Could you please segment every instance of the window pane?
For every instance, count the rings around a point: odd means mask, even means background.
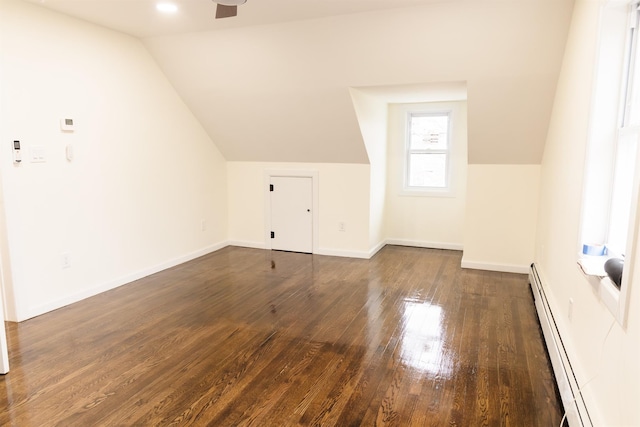
[[[408,185],[411,187],[427,187],[446,188],[446,166],[447,154],[410,154],[409,159],[409,170]]]
[[[638,134],[633,131],[619,138],[618,143],[612,193],[608,246],[614,251],[621,254],[625,254],[627,238],[630,212],[631,208],[637,144]]]
[[[640,98],[640,76],[640,62],[636,56],[634,74],[631,79],[628,83],[631,87],[630,88],[630,96],[631,98],[627,100],[630,103],[628,112],[629,116],[625,121],[625,126],[634,125],[640,125],[640,103],[636,101]],[[640,49],[637,50],[640,52]]]
[[[631,56],[626,65],[629,73],[626,84],[628,86],[626,90],[629,92],[625,101],[628,105],[628,110],[626,113],[630,116],[625,118],[624,126],[640,124],[640,104],[637,100],[640,95],[640,49],[638,49],[638,33],[636,28],[631,33]],[[634,18],[638,23],[638,14]]]
[[[410,149],[432,149],[445,150],[448,146],[448,129],[449,115],[412,115],[410,122]]]

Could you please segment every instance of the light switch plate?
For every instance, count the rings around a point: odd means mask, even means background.
[[[46,162],[46,150],[44,146],[34,146],[30,147],[30,159],[31,163],[37,163]]]

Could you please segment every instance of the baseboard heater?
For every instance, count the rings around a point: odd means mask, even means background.
[[[534,297],[536,309],[553,369],[560,395],[565,409],[567,421],[571,427],[594,427],[583,397],[580,392],[577,380],[569,358],[545,293],[540,276],[534,263],[530,265],[529,280]]]

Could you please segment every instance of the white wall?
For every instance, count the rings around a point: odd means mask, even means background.
[[[0,161],[6,213],[8,265],[7,295],[13,295],[14,304],[8,304],[10,318],[24,319],[115,286],[230,242],[265,247],[264,169],[318,170],[319,176],[319,253],[368,257],[385,238],[382,225],[401,221],[385,221],[386,151],[380,135],[386,132],[380,102],[370,101],[359,128],[354,110],[352,85],[400,85],[419,82],[469,81],[469,138],[471,163],[530,161],[539,155],[538,138],[546,132],[546,100],[553,89],[565,21],[571,1],[531,3],[447,4],[244,29],[152,39],[144,41],[171,77],[170,85],[142,44],[136,39],[13,0],[2,0],[0,7],[1,136]],[[520,266],[531,255],[529,217],[504,220],[501,208],[537,192],[535,173],[527,166],[478,165],[470,170],[464,244],[468,265]],[[26,155],[33,146],[44,146],[48,162],[12,165],[9,141],[20,138]],[[433,234],[426,223],[400,233],[402,239],[460,240]],[[189,110],[197,111],[217,144],[225,144],[235,161],[228,164]],[[402,41],[420,39],[429,55],[409,56]],[[253,156],[278,159],[309,158],[317,163],[248,162]],[[78,127],[73,134],[60,132],[58,119],[72,115]],[[75,161],[67,163],[63,149],[71,142],[75,148]],[[508,232],[516,226],[528,230],[515,243]],[[61,254],[70,253],[72,268],[61,269]],[[486,251],[486,229],[494,231],[493,247]],[[492,61],[488,61],[479,44],[490,49]],[[527,198],[521,210],[529,214],[531,199]],[[304,120],[296,121],[294,112],[304,111]],[[338,231],[338,222],[346,223],[346,232]],[[190,104],[187,108],[171,86]],[[462,18],[465,25],[450,26]]]
[[[242,162],[228,162],[229,226],[229,243],[236,245],[261,248],[269,247],[265,241],[266,229],[265,199],[267,195],[265,179],[265,171],[273,170],[284,171],[317,171],[319,183],[319,231],[318,254],[334,255],[367,258],[369,254],[369,208],[370,169],[369,165],[284,163]],[[344,222],[346,231],[342,232],[338,230],[338,222]]]
[[[223,157],[172,87],[139,40],[18,1],[4,0],[0,4],[0,67],[1,71],[0,159],[11,265],[11,289],[15,302],[8,304],[10,319],[22,320],[110,288],[213,249],[226,241],[227,219],[226,169]],[[22,141],[25,160],[19,165],[12,164],[10,143],[14,138]],[[29,149],[41,145],[46,153],[46,163],[30,163]],[[76,121],[76,132],[62,133],[58,119],[70,116]],[[62,253],[69,253],[73,267],[64,270],[60,264]],[[71,163],[65,159],[66,144],[73,144],[76,156]],[[201,220],[206,220],[206,231],[201,231]]]
[[[527,273],[534,258],[537,212],[539,199],[540,165],[469,165],[466,210],[465,214],[463,267],[510,272]]]
[[[369,246],[371,253],[382,247],[385,241],[384,226],[386,213],[385,208],[387,176],[387,129],[388,125],[387,104],[384,100],[351,87],[350,91],[362,136],[368,155],[371,175],[370,179]]]
[[[386,207],[387,214],[385,227],[387,240],[394,243],[428,247],[452,249],[462,249],[463,243],[467,180],[467,113],[465,100],[456,102],[441,102],[398,104],[390,104],[388,109],[389,119],[388,146],[389,155],[388,160],[387,194]],[[451,178],[452,192],[447,197],[437,196],[408,195],[404,191],[404,179],[406,136],[406,118],[409,111],[452,111],[451,156],[452,174]]]
[[[599,300],[592,288],[576,266],[580,235],[580,225],[586,143],[588,139],[590,107],[593,83],[600,6],[606,2],[591,0],[577,0],[555,100],[541,171],[540,209],[537,231],[535,260],[540,270],[553,311],[579,383],[584,385],[582,391],[596,426],[640,426],[640,413],[636,407],[640,397],[640,283],[640,276],[633,277],[630,289],[629,314],[627,328],[623,329]],[[572,321],[568,317],[569,298],[574,299]],[[639,261],[640,254],[636,253],[635,266]]]
[[[382,183],[377,152],[368,141],[349,88],[392,87],[464,81],[468,102],[468,158],[469,164],[516,165],[514,181],[526,187],[510,186],[511,193],[496,193],[493,181],[504,178],[500,171],[482,181],[491,187],[477,186],[467,188],[468,197],[477,201],[493,194],[495,206],[506,206],[510,199],[519,200],[521,192],[537,194],[537,183],[530,181],[528,165],[540,163],[573,0],[533,1],[482,1],[466,0],[301,21],[160,37],[146,38],[144,43],[229,161],[240,162],[276,162],[363,165],[370,161],[369,186],[344,195],[350,201],[368,195],[368,210],[350,221],[368,225],[369,244],[337,234],[333,224],[327,228],[327,249],[371,251],[381,239],[379,223],[397,224],[380,211]],[[487,253],[484,231],[458,227],[456,236],[426,234],[427,222],[415,230],[403,230],[400,239],[454,241],[458,244],[463,230],[469,265],[523,270],[532,260],[535,220],[515,218],[499,224],[491,209],[478,204],[467,210],[467,220],[477,214],[489,219],[494,249]],[[240,240],[263,240],[261,233],[242,237],[246,231],[231,227],[229,235]],[[505,232],[516,226],[530,227],[520,241]],[[535,206],[528,198],[526,207]]]

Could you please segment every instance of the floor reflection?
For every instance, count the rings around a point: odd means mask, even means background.
[[[405,365],[422,373],[443,376],[449,376],[452,368],[446,360],[443,329],[443,312],[442,307],[423,302],[405,301],[403,314],[404,330],[401,345],[401,355],[402,361]]]

